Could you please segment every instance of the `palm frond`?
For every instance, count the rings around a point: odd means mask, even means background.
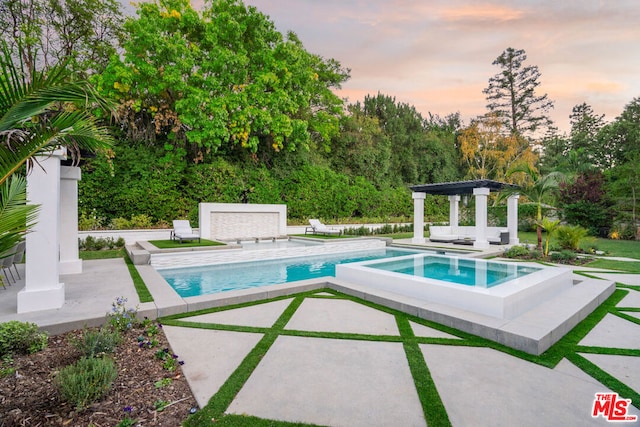
[[[0,254],[4,253],[12,248],[20,241],[36,221],[39,208],[39,206],[26,204],[26,178],[15,174],[10,181],[6,181],[0,188]]]

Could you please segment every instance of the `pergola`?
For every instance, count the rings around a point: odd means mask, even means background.
[[[475,222],[476,234],[473,247],[483,249],[490,247],[487,238],[487,199],[490,193],[498,191],[508,187],[519,188],[515,185],[491,180],[481,179],[483,180],[475,180],[441,183],[416,185],[410,187],[413,192],[412,197],[414,201],[414,232],[413,243],[424,243],[424,202],[426,194],[441,195],[448,195],[450,203],[449,223],[453,230],[458,227],[459,209],[459,204],[462,195],[472,195],[476,198],[475,213]],[[507,227],[509,234],[509,244],[519,244],[517,230],[518,220],[517,207],[519,195],[515,194],[508,197],[507,210]]]

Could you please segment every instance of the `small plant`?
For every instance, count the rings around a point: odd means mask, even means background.
[[[169,404],[170,406],[170,402],[163,400],[158,400],[154,402],[154,407],[156,410],[156,411],[160,412],[165,409]]]
[[[110,390],[114,380],[117,376],[117,369],[113,360],[109,358],[93,358],[83,357],[74,364],[67,366],[60,371],[56,379],[62,398],[67,401],[75,405],[77,410],[81,410],[85,408],[90,404],[98,400]]]
[[[127,299],[123,297],[117,297],[115,301],[112,304],[112,310],[107,314],[108,322],[115,330],[123,332],[132,328],[140,322],[136,319],[137,313],[137,309],[127,309],[126,306]]]
[[[123,420],[122,420],[115,426],[118,427],[131,427],[137,424],[137,419],[131,418],[132,412],[132,407],[130,406],[126,406],[123,410],[125,414]]]
[[[175,371],[179,365],[183,365],[184,363],[183,361],[179,361],[177,355],[170,352],[168,348],[161,349],[163,350],[159,350],[154,354],[155,358],[163,361],[163,368],[168,371],[171,372]]]
[[[159,380],[154,383],[155,388],[162,388],[168,386],[172,383],[172,379],[170,378],[164,378],[160,380]]]
[[[98,330],[85,331],[82,338],[74,342],[74,344],[82,353],[85,357],[96,357],[97,355],[113,353],[121,341],[121,336],[119,330],[110,330],[102,328]]]
[[[14,320],[0,324],[0,357],[16,353],[27,353],[31,354],[46,348],[48,340],[47,334],[42,332],[38,332],[37,325],[33,323]]]
[[[14,366],[13,367],[14,362],[13,358],[9,355],[5,355],[0,363],[0,378],[3,378],[14,374],[16,370]]]

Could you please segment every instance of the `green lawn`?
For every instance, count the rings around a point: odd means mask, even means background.
[[[617,240],[597,238],[590,238],[592,241],[586,241],[582,246],[583,250],[594,246],[598,250],[606,252],[607,256],[623,257],[634,258],[640,260],[640,241],[630,240]],[[518,233],[521,244],[528,243],[533,245],[537,244],[536,232],[520,232]],[[551,240],[551,247],[558,245],[553,237]],[[545,238],[545,234],[543,231],[543,243]]]
[[[592,262],[591,262],[586,265],[588,267],[595,268],[599,268],[605,270],[618,270],[630,273],[636,273],[640,274],[640,261],[636,262],[632,262],[620,261],[605,259],[598,259]]]
[[[79,251],[79,258],[83,260],[93,260],[113,258],[121,258],[125,256],[125,252],[124,249],[117,249],[113,250],[88,251]]]
[[[192,241],[185,241],[181,243],[177,241],[171,240],[153,240],[148,242],[160,249],[165,249],[186,248],[191,247],[214,246],[222,246],[226,244],[219,242],[203,239],[201,239],[200,242],[194,240]]]

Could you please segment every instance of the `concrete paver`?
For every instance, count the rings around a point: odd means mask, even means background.
[[[426,424],[404,351],[401,343],[340,340],[285,336],[280,335],[228,409],[229,413],[254,415],[262,418],[303,422],[334,426],[425,426]]]
[[[451,346],[421,345],[421,349],[453,426],[533,426],[600,426],[608,424],[603,418],[593,419],[591,414],[595,393],[608,391],[603,386],[504,354],[492,349]],[[640,412],[633,407],[634,413]]]
[[[212,313],[189,317],[184,319],[193,322],[214,323],[228,325],[250,326],[257,327],[272,327],[273,325],[292,301],[292,299],[291,298],[258,305]]]
[[[640,349],[640,325],[633,323],[611,314],[607,314],[578,344],[585,346],[591,346],[617,348],[632,349]]]
[[[440,331],[436,329],[415,323],[410,321],[410,325],[413,331],[415,336],[419,337],[440,338],[460,339],[459,337]]]
[[[640,285],[640,274],[611,273],[591,273],[589,274],[603,279],[610,280],[629,285]]]
[[[396,322],[394,316],[366,306],[348,300],[306,298],[285,327],[289,330],[334,332],[383,335],[399,335]]]
[[[640,357],[602,354],[581,353],[581,355],[605,371],[636,391],[640,392]]]
[[[182,370],[200,407],[204,407],[208,402],[240,364],[247,354],[252,350],[262,337],[262,334],[220,331],[168,326],[164,326],[163,329],[171,345],[173,351],[184,363]]]
[[[617,307],[636,307],[640,308],[640,292],[629,289],[625,289],[628,293],[617,305]]]

